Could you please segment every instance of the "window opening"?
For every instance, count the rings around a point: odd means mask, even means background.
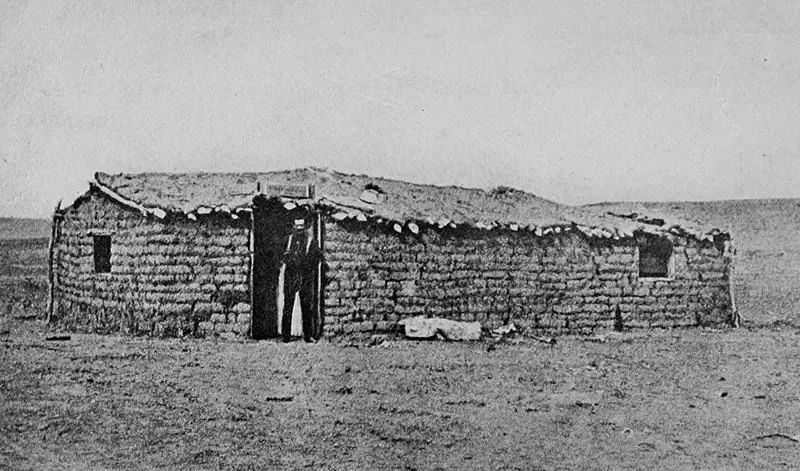
[[[109,273],[111,270],[111,235],[93,235],[94,269],[95,273]]]
[[[639,277],[644,278],[665,278],[669,277],[670,260],[672,253],[672,243],[665,238],[657,237],[652,237],[644,240],[639,246]]]

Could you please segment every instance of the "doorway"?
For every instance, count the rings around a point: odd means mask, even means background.
[[[281,335],[284,327],[281,321],[284,303],[290,302],[295,306],[292,322],[294,327],[291,331],[293,335],[302,335],[301,311],[297,299],[283,300],[283,285],[285,266],[283,259],[289,235],[292,231],[296,220],[304,220],[308,226],[307,233],[311,244],[322,254],[322,222],[319,213],[309,207],[301,206],[288,210],[276,199],[259,195],[254,199],[252,235],[253,239],[252,294],[251,336],[255,339],[275,338]],[[310,336],[318,339],[322,333],[321,261],[313,263],[310,276],[313,284],[312,293],[310,300],[312,324]]]

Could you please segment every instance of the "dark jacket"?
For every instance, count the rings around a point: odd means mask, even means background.
[[[288,266],[314,265],[319,259],[320,253],[316,243],[312,238],[310,241],[307,235],[304,231],[297,231],[291,233],[288,238],[282,260]]]

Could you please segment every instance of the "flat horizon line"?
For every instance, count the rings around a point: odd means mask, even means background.
[[[697,200],[627,200],[605,201],[574,205],[558,203],[568,207],[588,207],[619,204],[700,204],[727,203],[768,202],[785,202],[796,201],[800,202],[800,196],[796,197],[779,197],[757,198],[735,198],[719,199]],[[45,215],[35,216],[27,215],[23,216],[7,215],[0,215],[0,220],[50,220],[52,215]]]

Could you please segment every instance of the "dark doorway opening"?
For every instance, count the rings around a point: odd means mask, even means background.
[[[279,327],[290,328],[289,326],[281,326],[282,304],[287,303],[294,305],[294,299],[284,299],[283,303],[279,303],[283,290],[281,282],[284,278],[281,274],[285,269],[285,255],[289,238],[298,220],[306,221],[309,240],[318,253],[322,253],[322,225],[320,215],[308,206],[298,206],[288,211],[278,199],[259,195],[254,199],[253,210],[253,226],[252,309],[251,334],[254,339],[276,338],[282,334]],[[310,299],[305,304],[310,307],[310,332],[303,332],[303,335],[317,339],[321,336],[323,319],[321,289],[321,261],[315,260],[311,265],[311,272],[308,276],[312,286]]]

